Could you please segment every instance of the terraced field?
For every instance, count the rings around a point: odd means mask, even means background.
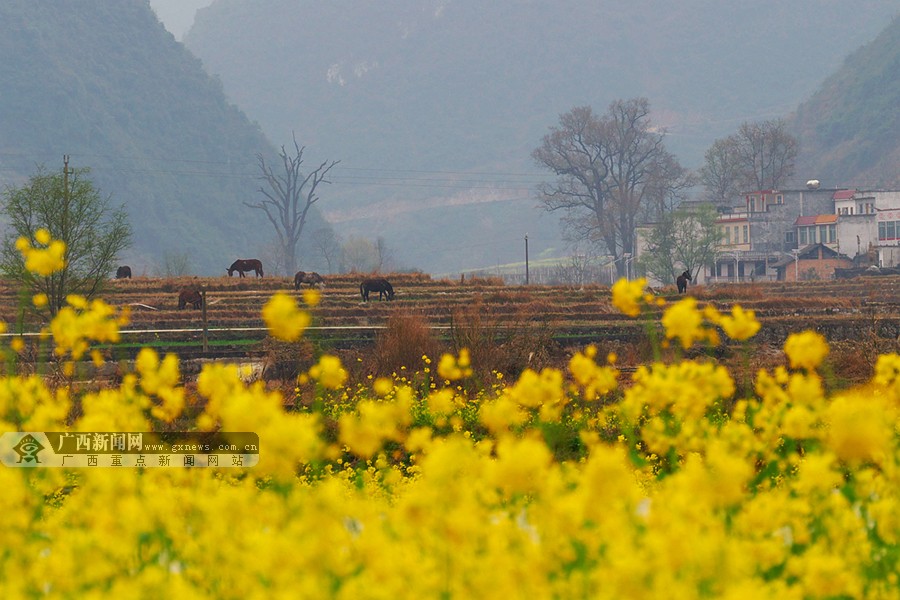
[[[617,352],[625,364],[647,360],[647,321],[625,318],[610,303],[609,287],[508,286],[493,280],[436,280],[420,274],[395,274],[388,276],[396,291],[396,300],[362,302],[358,288],[361,275],[327,276],[308,336],[318,347],[345,354],[345,361],[368,356],[392,317],[410,316],[426,324],[436,338],[450,349],[462,334],[488,336],[495,345],[508,343],[511,337],[527,338],[525,342],[541,346],[526,350],[525,356],[559,364],[576,348],[592,343]],[[110,305],[131,307],[131,322],[123,334],[124,346],[116,351],[123,358],[145,345],[154,345],[164,352],[176,352],[185,360],[212,358],[252,359],[270,351],[260,311],[275,290],[298,295],[288,278],[223,278],[140,278],[111,281],[102,296]],[[689,294],[727,310],[736,302],[755,311],[764,328],[754,341],[751,368],[778,360],[781,344],[790,332],[813,328],[824,334],[832,344],[838,369],[851,365],[862,373],[879,352],[896,350],[900,333],[900,277],[862,277],[853,279],[783,283],[730,284],[689,287]],[[17,321],[18,294],[9,282],[0,282],[0,319],[11,325]],[[186,286],[203,288],[207,299],[206,310],[177,309],[178,291]],[[673,286],[653,291],[669,300],[678,299]],[[39,323],[27,315],[25,330],[37,331]]]

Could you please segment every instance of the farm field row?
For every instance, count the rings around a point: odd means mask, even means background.
[[[328,276],[320,292],[320,302],[311,312],[320,335],[367,341],[398,312],[416,314],[436,328],[445,330],[460,320],[477,316],[498,326],[540,322],[561,336],[581,340],[594,333],[601,339],[619,335],[627,337],[640,334],[643,324],[623,316],[611,303],[609,286],[588,285],[580,288],[557,286],[508,286],[493,280],[456,281],[438,280],[419,274],[394,274],[389,276],[397,295],[394,301],[362,301],[358,288],[362,275]],[[203,311],[191,308],[178,310],[178,290],[189,287],[205,290],[207,300],[205,327],[221,340],[266,337],[260,309],[277,290],[300,296],[287,277],[143,278],[111,281],[101,297],[113,306],[131,308],[131,322],[125,331],[153,331],[153,337],[189,342],[198,340],[197,330],[204,326]],[[896,323],[900,308],[900,277],[785,283],[725,284],[689,287],[689,294],[727,311],[735,302],[754,311],[764,326],[778,331],[814,327],[841,331],[839,338],[852,337],[854,331],[877,320],[881,328]],[[10,281],[0,282],[0,319],[10,324],[18,320],[18,293]],[[670,302],[679,299],[673,286],[653,291]],[[36,330],[39,324],[26,315],[26,329]],[[892,328],[883,335],[897,337]],[[134,334],[131,339],[147,339]]]

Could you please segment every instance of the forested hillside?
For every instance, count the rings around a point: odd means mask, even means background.
[[[274,231],[259,212],[243,206],[242,201],[258,199],[257,153],[273,157],[275,150],[260,129],[243,112],[228,101],[219,81],[205,73],[202,63],[165,31],[145,0],[57,2],[26,0],[4,0],[0,5],[0,184],[19,185],[41,165],[50,170],[62,169],[63,154],[70,155],[70,167],[91,169],[90,178],[113,205],[125,204],[134,230],[134,246],[122,259],[132,264],[136,275],[158,271],[168,258],[187,258],[190,273],[221,274],[234,258],[270,254]],[[326,226],[317,212],[310,228]],[[307,266],[316,266],[308,252]]]
[[[798,109],[791,123],[801,141],[801,170],[825,184],[864,188],[897,188],[900,184],[900,61],[900,19],[895,18],[877,38],[848,57],[841,68],[824,82],[820,89]]]
[[[301,139],[329,157],[342,159],[342,175],[334,185],[341,202],[324,208],[343,233],[381,234],[405,257],[433,272],[521,259],[521,237],[528,232],[534,250],[545,250],[558,230],[558,215],[543,219],[534,199],[535,167],[529,155],[560,115],[575,106],[591,105],[600,113],[615,99],[644,96],[650,100],[654,123],[670,131],[666,143],[686,167],[698,167],[712,140],[733,133],[743,121],[786,117],[855,49],[873,39],[899,9],[894,1],[872,0],[850,3],[833,0],[762,1],[749,3],[691,0],[663,5],[654,0],[532,2],[460,0],[399,0],[388,2],[285,0],[218,0],[199,13],[184,42],[223,83],[227,93],[276,141],[296,130]],[[435,240],[436,244],[412,246],[410,236]]]

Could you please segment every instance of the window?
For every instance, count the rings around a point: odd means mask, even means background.
[[[886,239],[886,222],[879,222],[878,225],[878,237],[881,241],[882,240]]]
[[[725,227],[725,244],[730,246],[731,242],[731,228],[729,227]]]
[[[803,245],[805,245],[808,243],[807,238],[807,228],[803,227],[802,227],[800,228],[799,229],[799,243]]]
[[[784,199],[782,194],[778,194],[777,196],[776,194],[775,200],[776,204],[782,204],[784,203]]]
[[[735,225],[734,228],[734,243],[736,244],[740,243],[739,230],[739,226]]]
[[[749,243],[749,226],[744,224],[743,229],[743,243],[745,244]]]
[[[896,222],[894,221],[888,221],[886,229],[886,239],[893,240],[891,239],[896,239],[896,228],[895,230]]]
[[[834,243],[836,240],[836,225],[833,224],[828,226],[829,243]]]
[[[795,232],[791,230],[786,232],[785,237],[785,243],[792,246],[795,240]]]

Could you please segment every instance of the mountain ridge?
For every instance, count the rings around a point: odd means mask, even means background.
[[[222,272],[235,257],[269,253],[274,232],[263,217],[241,203],[257,194],[256,155],[274,156],[276,150],[257,126],[225,96],[221,83],[206,73],[201,62],[162,26],[145,0],[129,0],[113,3],[91,0],[59,5],[21,0],[9,0],[0,5],[0,163],[0,176],[7,185],[21,185],[39,164],[51,170],[62,169],[62,155],[70,155],[70,167],[91,169],[89,177],[112,205],[125,205],[134,231],[134,246],[120,258],[130,263],[136,275],[159,271],[169,255],[186,257],[192,270],[203,275]],[[319,227],[327,226],[316,211],[313,221]]]

